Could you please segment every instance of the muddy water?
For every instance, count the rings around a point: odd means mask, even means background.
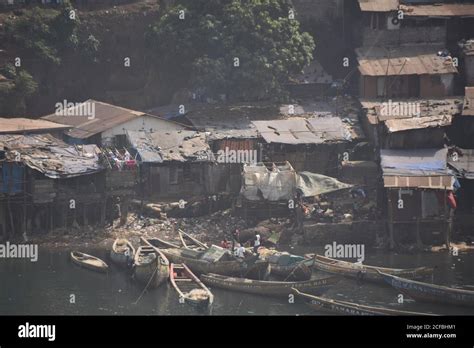
[[[137,304],[136,302],[142,292],[144,286],[131,280],[130,275],[112,265],[109,274],[98,274],[78,267],[70,262],[67,251],[40,249],[38,261],[34,263],[28,260],[12,259],[0,259],[1,284],[0,289],[0,315],[160,315],[185,315],[202,314],[185,304],[180,303],[176,294],[169,284],[145,293]],[[439,284],[474,284],[474,253],[462,253],[458,256],[453,256],[447,253],[405,255],[376,251],[366,251],[365,264],[381,265],[389,267],[398,267],[437,266],[433,282]],[[365,304],[376,305],[413,311],[422,311],[445,314],[458,314],[463,315],[474,314],[474,308],[455,307],[418,303],[406,298],[403,306],[397,303],[397,292],[388,287],[363,283],[359,284],[355,281],[345,279],[325,294],[329,297],[347,300]],[[211,314],[217,315],[319,315],[324,313],[318,313],[300,303],[289,304],[288,300],[243,294],[216,289],[212,289],[216,299]],[[106,250],[83,250],[94,255],[107,259]],[[321,251],[316,249],[292,249],[294,253]],[[71,298],[75,299],[75,303],[71,303]]]

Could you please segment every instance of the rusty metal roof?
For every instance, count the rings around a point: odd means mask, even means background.
[[[0,118],[0,134],[32,133],[35,132],[49,132],[55,130],[62,130],[67,129],[72,127],[70,126],[49,121],[45,120],[38,120],[23,118]]]
[[[365,12],[388,12],[393,11],[398,9],[399,4],[399,0],[359,0],[359,5],[361,10]]]
[[[384,123],[389,133],[409,130],[429,128],[449,126],[451,124],[453,116],[461,114],[463,102],[463,97],[448,97],[441,99],[396,99],[387,101],[381,100],[373,100],[362,99],[361,103],[370,124]]]
[[[42,117],[42,119],[60,123],[71,124],[74,128],[65,134],[73,138],[84,139],[92,136],[134,119],[139,118],[144,116],[149,117],[161,118],[157,116],[146,114],[145,112],[137,111],[106,103],[90,99],[75,107],[69,109],[62,115],[54,114]],[[84,114],[83,110],[91,110],[92,106],[95,111],[94,117]]]
[[[100,149],[95,145],[84,145],[72,146],[65,143],[49,134],[21,135],[0,135],[0,148],[3,147],[7,152],[7,159],[11,161],[19,161],[25,164],[29,167],[42,173],[49,178],[67,178],[95,173],[104,169],[99,162]]]
[[[399,9],[402,10],[405,16],[421,16],[444,17],[450,17],[454,16],[463,17],[470,17],[474,16],[474,4],[464,3],[437,3],[435,4],[411,5],[400,5]]]
[[[377,47],[363,47],[356,49],[359,65],[359,70],[362,75],[369,76],[383,76],[412,75],[457,73],[458,71],[454,65],[451,57],[444,57],[438,56],[438,52],[444,49],[443,47],[430,45],[408,45],[391,48]]]
[[[212,152],[206,141],[205,134],[193,131],[181,130],[180,131],[162,132],[127,131],[127,136],[130,144],[139,154],[142,162],[155,163],[161,163],[169,161],[188,162],[186,161],[197,162],[211,162],[215,159]]]
[[[462,112],[463,117],[464,116],[474,116],[474,87],[465,87],[465,95],[464,104]]]
[[[332,142],[351,141],[351,134],[344,126],[340,118],[336,117],[319,117],[307,119],[295,117],[290,119],[284,120],[254,121],[253,123],[256,127],[259,133],[264,139],[268,143],[297,144],[320,144]]]

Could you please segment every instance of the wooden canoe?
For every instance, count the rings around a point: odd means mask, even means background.
[[[102,260],[94,256],[90,255],[80,252],[76,251],[72,251],[70,254],[72,262],[84,268],[95,271],[104,273],[108,271],[108,265]]]
[[[210,290],[203,284],[197,276],[193,274],[191,270],[184,264],[177,264],[171,263],[170,268],[170,282],[177,292],[181,300],[194,306],[201,308],[208,307],[212,305],[214,297]]]
[[[474,306],[474,291],[426,283],[408,279],[380,272],[380,274],[387,283],[395,289],[417,301],[455,305]]]
[[[385,316],[389,315],[402,316],[430,316],[435,314],[416,312],[404,311],[358,304],[349,302],[325,298],[316,296],[302,292],[296,289],[292,289],[294,294],[299,298],[306,302],[310,307],[318,311],[322,311],[342,315],[365,316],[378,316],[376,315]]]
[[[203,251],[209,249],[209,247],[192,236],[188,234],[181,230],[178,230],[179,237],[182,244],[184,248],[185,248],[198,251]]]
[[[315,254],[313,267],[319,270],[333,274],[341,275],[354,278],[361,280],[381,283],[385,283],[379,272],[381,272],[398,276],[410,279],[420,279],[433,273],[433,268],[423,267],[408,269],[398,269],[381,267],[364,265],[330,258]]]
[[[266,274],[268,269],[268,261],[259,260],[251,263],[240,259],[236,259],[228,261],[211,262],[197,258],[193,258],[185,256],[185,250],[181,249],[171,248],[169,249],[160,249],[163,254],[173,263],[185,263],[195,274],[212,273],[227,275],[242,275],[246,274],[250,277],[250,274]]]
[[[150,245],[159,248],[174,248],[178,249],[182,248],[182,246],[165,240],[160,238],[148,238],[140,237],[141,243],[144,245]]]
[[[113,262],[122,267],[127,267],[132,264],[135,254],[135,249],[131,243],[126,239],[116,239],[113,244],[112,249],[110,255]]]
[[[319,294],[324,292],[339,281],[340,277],[331,276],[326,278],[297,282],[269,281],[263,281],[231,277],[215,274],[203,274],[200,279],[207,285],[211,287],[216,287],[234,291],[269,296],[287,296],[292,293],[292,288],[313,293]]]
[[[146,284],[148,287],[155,288],[161,285],[169,276],[169,262],[165,255],[164,255],[156,248],[149,246],[140,246],[137,250],[135,255],[133,268],[134,270],[134,278],[140,282]]]

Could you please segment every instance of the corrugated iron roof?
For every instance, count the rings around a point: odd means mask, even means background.
[[[463,101],[462,97],[447,97],[443,99],[395,99],[390,101],[363,99],[361,101],[362,106],[366,113],[365,115],[371,124],[376,124],[383,122],[390,133],[394,132],[417,129],[448,126],[452,121],[452,117],[461,113]],[[410,114],[406,112],[415,110],[419,111],[419,115]],[[397,110],[400,112],[392,112],[392,110]]]
[[[95,173],[104,169],[99,162],[100,149],[95,145],[90,145],[70,146],[49,134],[35,135],[0,135],[0,147],[4,147],[7,151],[7,159],[14,162],[18,159],[29,167],[38,171],[51,178],[67,178]]]
[[[400,119],[393,119],[385,121],[385,125],[389,133],[399,132],[409,130],[429,128],[443,127],[451,125],[452,121],[452,115],[437,115],[439,116],[423,117],[419,117]]]
[[[253,122],[259,133],[264,139],[268,143],[297,144],[320,144],[332,142],[348,141],[351,140],[350,134],[345,128],[340,118],[336,117],[326,117],[306,119],[294,117],[290,119],[284,120],[256,121]]]
[[[462,112],[463,117],[464,116],[474,116],[474,87],[465,87],[465,95],[464,104]]]
[[[359,5],[361,10],[365,12],[365,11],[370,12],[388,12],[393,11],[398,9],[399,4],[399,0],[359,0]]]
[[[457,155],[456,157],[448,156],[448,164],[456,170],[458,176],[462,178],[474,180],[474,149],[455,149]]]
[[[402,10],[405,16],[420,16],[443,17],[453,17],[451,16],[469,17],[474,16],[474,4],[470,3],[438,3],[434,4],[412,5],[400,5],[399,9]]]
[[[39,131],[50,132],[48,131],[67,129],[71,127],[71,126],[66,125],[48,121],[46,120],[38,120],[23,118],[0,118],[0,134],[8,134],[32,132],[37,132]]]
[[[187,162],[185,161],[200,162],[210,162],[214,161],[214,156],[206,140],[205,134],[193,131],[186,131],[161,132],[127,131],[127,136],[130,144],[139,154],[142,162],[159,163],[170,161]]]
[[[256,127],[259,133],[264,139],[268,143],[297,144],[317,144],[321,143],[321,139],[317,135],[312,132],[304,118],[294,118],[286,120],[254,121],[253,123]]]
[[[359,65],[359,70],[362,75],[369,76],[386,76],[409,75],[438,74],[457,73],[458,71],[454,65],[451,57],[444,57],[438,56],[438,52],[444,49],[443,47],[430,45],[415,45],[417,46],[407,45],[394,48],[374,47],[362,47],[356,49]]]
[[[66,115],[60,115],[54,114],[42,117],[42,119],[60,123],[66,123],[75,127],[65,134],[73,138],[84,139],[92,136],[134,119],[139,118],[143,116],[161,118],[157,116],[147,114],[143,112],[129,109],[90,99],[73,108],[67,110]],[[93,118],[81,112],[81,108],[86,109],[91,108],[95,108],[95,114]]]

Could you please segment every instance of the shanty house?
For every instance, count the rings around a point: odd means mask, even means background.
[[[361,99],[363,112],[361,122],[368,138],[378,147],[386,149],[419,148],[435,148],[444,146],[446,129],[452,124],[453,120],[462,113],[463,97],[447,97],[442,99],[391,99],[387,100],[381,99]]]
[[[359,84],[359,94],[361,98],[440,98],[453,95],[455,74],[458,72],[451,57],[442,55],[443,46],[425,45],[409,45],[394,47],[363,47],[356,49],[359,66],[360,77]]]
[[[168,120],[140,111],[136,111],[94,100],[88,100],[77,105],[69,107],[68,103],[62,103],[65,105],[58,105],[58,109],[54,114],[42,117],[44,120],[71,125],[73,127],[64,133],[65,142],[72,144],[95,144],[101,146],[114,146],[118,148],[123,148],[126,144],[126,131],[148,131],[146,132],[179,130],[184,128],[184,127]]]
[[[448,42],[460,40],[463,35],[468,35],[472,32],[474,11],[474,3],[465,1],[436,1],[370,0],[359,0],[360,13],[360,29],[359,46],[373,46],[375,41],[378,46],[393,46],[407,44],[436,44],[447,45]]]
[[[386,213],[391,245],[408,240],[412,242],[416,241],[418,245],[425,244],[433,244],[434,241],[441,242],[445,241],[451,227],[452,209],[455,205],[453,193],[453,177],[449,172],[447,166],[447,149],[438,149],[386,150],[381,150],[381,164],[383,175],[383,184],[386,201]]]
[[[283,105],[279,110],[286,118],[251,122],[255,125],[260,138],[264,141],[263,160],[267,162],[282,163],[288,161],[296,171],[306,171],[333,176],[337,175],[339,164],[345,153],[353,144],[359,141],[364,137],[358,121],[357,114],[358,109],[351,103],[336,100],[331,102],[323,102],[317,101],[299,105]]]
[[[103,168],[99,162],[99,156],[100,150],[94,145],[86,145],[74,146],[68,145],[48,134],[18,135],[0,135],[0,148],[3,148],[3,157],[1,164],[3,175],[2,190],[6,195],[5,200],[0,207],[8,218],[1,223],[9,233],[39,231],[46,226],[50,229],[60,227],[68,228],[74,225],[87,225],[89,221],[100,219],[101,198],[104,193],[103,178],[102,174]]]
[[[214,155],[206,140],[205,134],[193,131],[151,132],[141,132],[127,131],[128,140],[131,148],[140,164],[141,182],[143,196],[165,199],[186,199],[190,197],[202,195],[209,195],[228,191],[233,189],[239,191],[240,184],[235,187],[230,182],[230,178],[236,176],[229,172],[229,167],[216,164]]]

